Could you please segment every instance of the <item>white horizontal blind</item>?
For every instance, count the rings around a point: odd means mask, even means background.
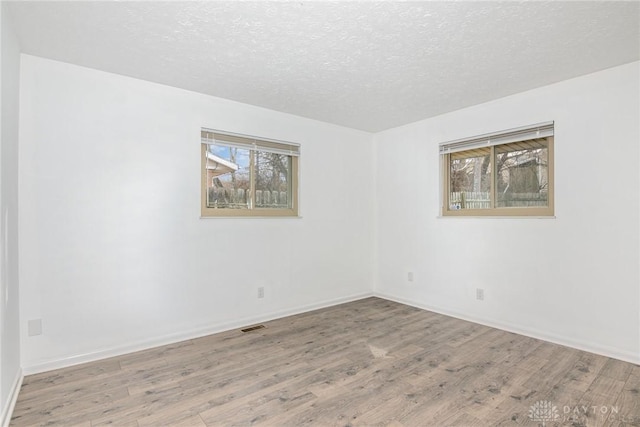
[[[201,144],[227,146],[246,149],[287,155],[292,156],[299,156],[300,152],[300,145],[293,143],[262,138],[202,128],[201,131]]]
[[[538,139],[554,136],[554,122],[550,121],[533,125],[501,131],[442,143],[439,144],[439,148],[440,154],[446,154],[469,150],[479,149],[484,147],[488,147],[516,142]]]

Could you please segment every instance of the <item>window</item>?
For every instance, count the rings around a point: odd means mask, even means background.
[[[442,216],[554,216],[553,191],[553,146],[554,122],[549,122],[536,125],[439,144],[442,163]]]
[[[206,129],[201,129],[201,171],[202,179],[201,216],[298,216],[297,188],[298,184],[298,159],[300,148],[298,144],[258,138]]]

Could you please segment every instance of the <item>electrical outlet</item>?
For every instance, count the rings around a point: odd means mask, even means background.
[[[408,272],[407,275],[407,279],[409,282],[413,282],[414,280],[414,273],[412,272]]]
[[[259,299],[265,298],[264,297],[264,287],[258,287],[258,293],[257,295]]]
[[[29,320],[28,323],[28,336],[37,336],[42,334],[42,319],[35,319],[33,320]]]
[[[476,291],[476,299],[481,301],[484,300],[484,289],[480,288],[477,288]]]

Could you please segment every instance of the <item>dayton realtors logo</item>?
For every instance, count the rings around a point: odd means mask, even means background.
[[[561,408],[561,410],[550,401],[537,401],[529,408],[529,419],[535,422],[541,422],[543,427],[546,427],[546,423],[561,422],[574,422],[583,423],[587,417],[592,417],[603,418],[609,421],[617,421],[627,423],[631,423],[640,421],[640,417],[630,417],[621,415],[618,406],[595,405],[591,406],[583,405],[570,406],[566,405]]]

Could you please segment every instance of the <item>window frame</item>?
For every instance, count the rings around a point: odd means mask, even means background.
[[[547,206],[513,207],[496,207],[497,200],[496,195],[496,181],[497,176],[496,163],[496,148],[529,140],[535,138],[512,139],[508,142],[500,143],[495,143],[489,146],[490,150],[490,207],[485,209],[451,209],[450,197],[451,193],[450,189],[451,185],[450,177],[451,165],[451,152],[442,152],[443,148],[452,143],[440,143],[441,173],[442,181],[440,186],[441,190],[441,216],[446,217],[554,217],[554,148],[553,121],[550,136],[541,137],[547,141],[547,175],[548,187]],[[479,137],[469,138],[469,140],[477,140],[484,139],[489,140],[508,134],[512,131],[505,131],[501,133],[489,134]],[[458,154],[468,150],[457,150]],[[452,141],[457,144],[460,141]]]
[[[300,146],[297,144],[255,137],[233,133],[201,128],[201,166],[200,170],[201,180],[201,218],[220,217],[299,217],[299,156]],[[208,133],[227,136],[233,138],[252,140],[254,145],[245,147],[250,150],[250,183],[249,196],[251,201],[246,209],[221,208],[209,207],[207,203],[208,192],[207,171],[207,153],[209,145],[216,145],[211,142],[205,142],[204,133]],[[296,149],[296,154],[281,153],[289,156],[291,160],[291,181],[290,185],[291,197],[291,203],[289,208],[263,208],[255,207],[255,151],[271,152],[267,150],[260,150],[260,146],[264,147],[270,145],[285,145]],[[216,144],[222,146],[227,146],[224,141]]]

